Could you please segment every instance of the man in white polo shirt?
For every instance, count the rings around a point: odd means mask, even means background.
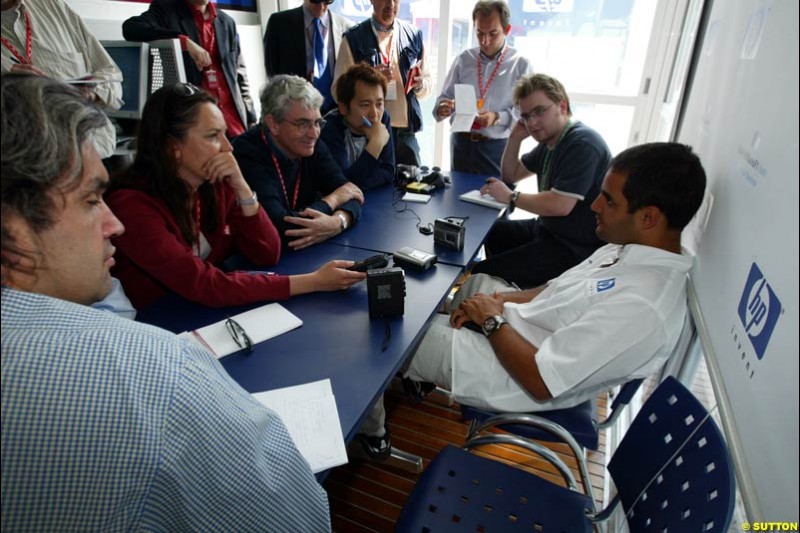
[[[531,411],[570,407],[590,399],[600,391],[637,377],[646,377],[661,368],[680,334],[686,310],[685,279],[693,258],[681,253],[681,233],[702,203],[706,181],[702,165],[689,147],[674,143],[653,143],[630,148],[613,159],[600,194],[591,206],[597,217],[597,236],[609,243],[587,259],[544,286],[517,292],[500,279],[480,275],[467,282],[454,301],[451,317],[437,317],[425,336],[405,376],[417,381],[429,381],[452,390],[458,402],[504,411]],[[480,325],[480,333],[461,327],[468,323]]]
[[[662,366],[678,339],[686,312],[685,280],[693,259],[681,252],[681,232],[695,214],[703,199],[706,179],[702,165],[690,147],[674,143],[655,143],[637,146],[624,151],[612,161],[592,210],[596,213],[598,236],[608,243],[583,262],[541,287],[518,292],[503,280],[482,274],[471,277],[455,297],[450,317],[437,315],[413,356],[405,375],[407,388],[421,394],[434,384],[451,390],[459,403],[502,411],[532,411],[571,407],[592,398],[600,391],[634,378],[647,377]]]

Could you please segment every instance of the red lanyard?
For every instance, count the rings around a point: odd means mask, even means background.
[[[393,53],[392,45],[393,39],[393,32],[389,38],[387,49],[387,54],[384,54],[382,50],[380,50],[380,46],[378,46],[379,50],[382,60],[386,66],[390,66]]]
[[[195,234],[197,242],[197,254],[199,258],[201,252],[201,248],[200,235],[201,231],[200,227],[201,223],[201,208],[199,192],[195,192],[194,212],[195,226]]]
[[[508,50],[508,46],[505,46],[503,51],[485,87],[483,85],[483,75],[480,52],[478,53],[477,58],[478,81],[479,97],[477,104],[479,111],[484,106],[484,99],[505,57]]]
[[[3,45],[5,45],[18,61],[22,64],[31,64],[32,50],[32,29],[29,15],[27,11],[23,12],[25,18],[26,28],[26,57],[23,57],[15,47],[4,37],[0,36],[0,40],[2,40]]]
[[[283,190],[287,205],[292,210],[296,210],[301,181],[302,161],[298,161],[298,166],[297,177],[294,190],[292,203],[290,204],[285,182],[280,166],[274,152],[271,152],[272,160],[278,174]],[[262,139],[265,145],[270,148],[263,130],[262,128],[261,133]]]

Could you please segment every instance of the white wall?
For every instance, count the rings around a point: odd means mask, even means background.
[[[715,200],[691,277],[704,322],[700,331],[746,506],[750,520],[797,522],[799,505],[798,415],[798,173],[799,126],[798,119],[798,4],[795,0],[721,0],[714,2],[688,98],[684,122],[679,133],[679,141],[692,145],[701,156]]]
[[[263,23],[258,14],[233,11],[224,11],[235,19],[239,33],[242,52],[247,69],[252,94],[257,113],[261,111],[258,96],[260,89],[266,84],[266,75],[264,67],[262,36],[268,13],[275,9],[275,0],[259,0],[259,9],[265,14]],[[147,4],[132,2],[114,2],[106,0],[66,0],[67,4],[81,16],[99,40],[123,40],[121,26],[127,18],[139,14],[147,9]]]

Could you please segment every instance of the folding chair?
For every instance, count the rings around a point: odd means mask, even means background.
[[[604,511],[596,513],[592,496],[577,492],[577,483],[568,468],[549,450],[517,436],[499,434],[474,438],[462,449],[449,445],[432,461],[418,482],[400,516],[396,530],[403,532],[485,531],[567,532],[592,531],[595,524],[607,520],[621,502],[631,531],[677,532],[682,531],[726,531],[732,516],[735,498],[733,469],[723,437],[708,412],[691,393],[674,378],[668,377],[646,401],[607,467],[619,492]],[[470,449],[495,443],[516,445],[532,450],[543,448],[543,457],[555,466],[565,481],[567,489],[514,467],[470,453]]]

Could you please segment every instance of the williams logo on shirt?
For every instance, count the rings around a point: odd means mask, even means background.
[[[759,360],[763,358],[769,341],[781,313],[782,307],[779,300],[756,263],[753,263],[738,306],[738,314],[747,335],[754,349]]]
[[[597,281],[596,288],[596,293],[601,293],[610,290],[615,287],[615,278],[606,279]]]

